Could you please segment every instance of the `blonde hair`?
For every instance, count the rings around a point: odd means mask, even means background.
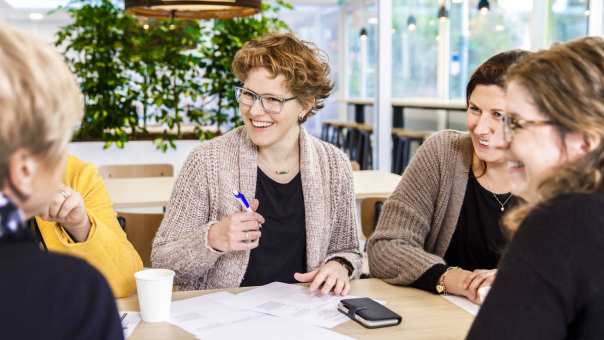
[[[324,107],[324,101],[331,93],[333,85],[329,77],[330,69],[326,55],[312,43],[301,40],[291,33],[268,34],[260,39],[248,41],[236,54],[232,64],[232,71],[241,82],[245,81],[250,71],[255,68],[264,67],[275,77],[281,74],[285,77],[288,87],[303,105],[313,105],[310,111],[301,122],[303,122],[309,117],[315,114]]]
[[[8,168],[8,159],[17,149],[24,148],[37,155],[44,156],[46,160],[60,159],[58,152],[66,145],[71,136],[73,128],[83,115],[83,98],[75,79],[62,58],[53,47],[37,39],[31,35],[4,24],[0,24],[0,184],[5,181]]]
[[[600,144],[593,150],[577,161],[565,165],[554,175],[544,180],[538,187],[540,200],[521,205],[504,217],[504,224],[512,231],[516,230],[530,212],[541,204],[565,193],[590,193],[604,191],[604,184],[602,180],[604,172],[604,39],[600,37],[588,37],[561,44],[557,44],[546,50],[533,53],[511,68],[507,75],[507,82],[513,81],[527,89],[532,101],[539,111],[547,117],[558,129],[562,139],[566,133],[574,132],[600,139]]]

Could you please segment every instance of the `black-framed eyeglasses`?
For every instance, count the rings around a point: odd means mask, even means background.
[[[235,87],[235,93],[237,101],[241,104],[247,106],[251,108],[255,103],[259,99],[264,112],[271,114],[278,114],[282,112],[283,107],[286,102],[298,98],[294,96],[287,98],[279,96],[273,95],[261,95],[254,92],[248,89],[241,87]]]
[[[543,120],[539,121],[535,120],[527,120],[521,119],[513,115],[505,114],[503,117],[503,126],[504,138],[507,143],[511,142],[513,138],[514,133],[521,129],[531,126],[535,126],[554,125],[555,123],[549,120]]]

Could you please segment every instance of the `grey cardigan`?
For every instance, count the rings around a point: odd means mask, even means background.
[[[454,131],[446,130],[433,135],[418,149],[417,153],[404,173],[394,193],[386,201],[375,232],[368,242],[368,252],[370,271],[372,275],[392,284],[409,285],[419,278],[423,273],[435,264],[444,263],[443,257],[448,247],[457,224],[467,185],[473,152],[472,142],[468,134]]]
[[[210,226],[223,217],[242,210],[232,195],[233,190],[241,191],[248,198],[255,197],[257,170],[257,148],[251,141],[244,128],[238,128],[222,136],[203,143],[191,152],[178,177],[164,218],[154,240],[151,257],[153,267],[167,268],[176,271],[175,284],[181,289],[202,289],[239,287],[249,261],[250,251],[216,252],[207,246],[207,233]],[[361,264],[361,256],[357,233],[359,223],[357,218],[350,161],[340,150],[311,136],[301,129],[300,138],[300,168],[304,200],[306,228],[307,255],[307,270],[311,271],[334,257],[342,257],[351,263],[354,270],[351,277],[358,277]]]

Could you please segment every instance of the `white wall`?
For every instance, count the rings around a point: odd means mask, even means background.
[[[176,142],[177,150],[169,150],[165,153],[157,150],[151,141],[131,141],[126,143],[123,150],[113,146],[106,150],[103,149],[104,142],[73,142],[69,144],[69,152],[73,155],[87,162],[93,163],[97,165],[136,164],[149,164],[166,163],[174,165],[174,174],[177,175],[182,167],[189,153],[202,142],[195,140],[181,140]]]

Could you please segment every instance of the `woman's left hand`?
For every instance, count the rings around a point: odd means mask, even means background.
[[[91,226],[90,221],[85,208],[83,198],[78,192],[64,186],[60,191],[56,193],[47,209],[40,217],[45,220],[57,222],[73,236],[77,242],[81,242],[87,239]]]
[[[317,291],[322,295],[328,294],[328,293],[333,291],[334,294],[343,296],[347,295],[350,289],[350,279],[348,273],[348,269],[340,263],[336,261],[329,261],[318,268],[308,273],[295,273],[294,277],[297,281],[305,283],[311,282],[310,287],[310,291],[313,292]]]
[[[473,273],[466,278],[463,283],[464,287],[467,291],[471,292],[471,296],[469,299],[473,302],[477,304],[481,304],[480,297],[478,291],[480,288],[490,286],[492,285],[496,277],[497,269],[488,270],[478,269],[473,271]]]

